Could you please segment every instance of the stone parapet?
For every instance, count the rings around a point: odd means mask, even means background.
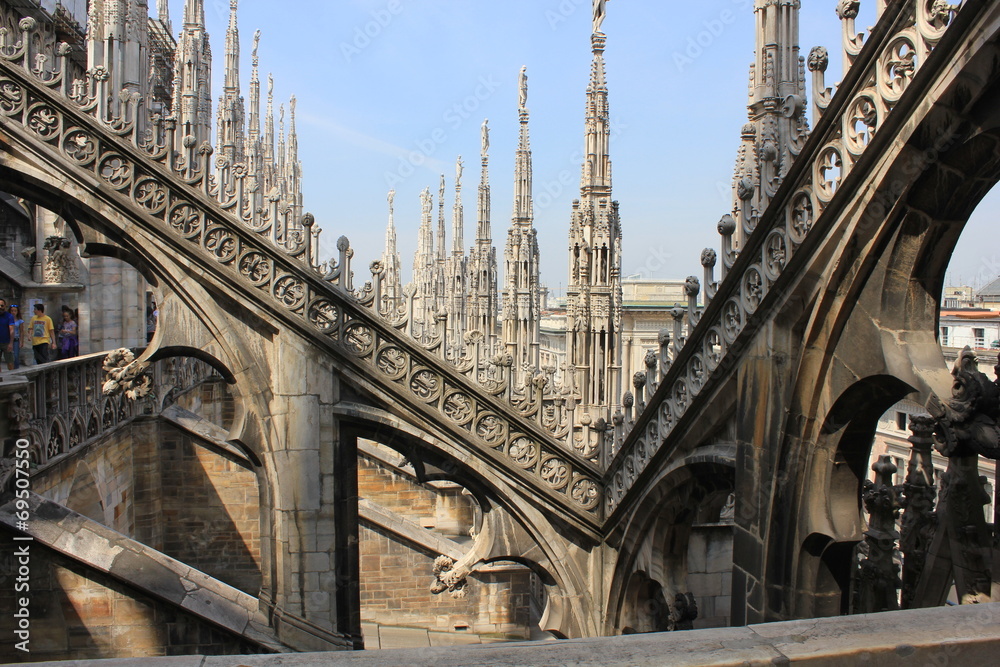
[[[250,667],[332,665],[370,666],[397,665],[447,667],[477,664],[502,665],[600,665],[604,667],[637,667],[642,666],[709,667],[782,664],[817,665],[876,664],[882,666],[992,664],[1000,647],[1000,603],[994,603],[753,625],[746,627],[546,642],[489,644],[476,646],[366,652],[317,653],[274,656],[204,657],[196,656],[160,659],[165,667]],[[76,661],[77,667],[97,666],[100,661]],[[58,667],[61,663],[41,663]]]

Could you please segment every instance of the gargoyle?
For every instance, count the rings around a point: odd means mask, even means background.
[[[1000,409],[1000,388],[983,373],[978,370],[978,362],[975,353],[967,346],[959,354],[952,372],[954,379],[951,398],[945,403],[933,393],[927,403],[927,409],[935,421],[935,448],[943,455],[948,457],[978,454],[994,460],[1000,458],[1000,428],[996,422]]]

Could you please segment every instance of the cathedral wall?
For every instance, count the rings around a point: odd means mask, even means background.
[[[182,408],[198,415],[224,429],[228,429],[232,423],[235,415],[235,404],[227,384],[222,379],[211,379],[202,383],[196,388],[177,397],[175,404]]]
[[[48,499],[63,505],[127,536],[135,535],[135,431],[144,431],[144,426],[123,428],[104,439],[91,444],[82,452],[59,461],[32,478],[32,491]]]
[[[727,627],[730,621],[732,598],[732,558],[733,552],[731,524],[693,526],[688,549],[688,561],[687,586],[695,596],[698,605],[699,617],[693,621],[695,629],[711,627]]]
[[[257,595],[261,584],[259,500],[256,475],[245,467],[199,444],[195,437],[167,423],[147,419],[137,421],[106,439],[36,475],[32,480],[33,490],[43,496],[80,512],[97,521],[250,594]]]
[[[83,260],[89,282],[86,296],[75,296],[74,301],[79,298],[79,304],[71,302],[66,303],[79,309],[81,331],[80,342],[82,353],[116,349],[120,347],[146,347],[146,282],[135,269],[118,259],[106,257],[93,257]]]
[[[470,576],[461,595],[446,591],[436,595],[429,591],[436,579],[433,570],[436,554],[407,543],[379,527],[363,522],[360,527],[361,589],[362,621],[388,625],[413,626],[444,631],[465,631],[477,634],[497,634],[529,638],[530,570],[519,566],[501,568]]]
[[[14,650],[16,619],[9,613],[0,614],[0,657],[15,657],[21,661],[143,657],[171,655],[229,655],[261,652],[257,647],[228,632],[138,592],[106,574],[92,570],[35,542],[31,547],[30,612],[31,616],[30,654]],[[17,609],[15,597],[25,594],[14,592],[12,554],[7,549],[0,571],[0,581],[5,580],[9,585],[0,585],[0,609],[8,610]],[[0,539],[9,544],[14,534],[0,527]]]
[[[431,484],[420,484],[413,478],[371,457],[360,455],[358,463],[358,484],[359,496],[375,502],[420,526],[463,541],[469,538],[469,532],[474,520],[474,502],[459,485],[446,482],[435,482]]]
[[[158,524],[163,538],[159,543],[136,538],[164,553],[252,595],[257,595],[260,588],[260,534],[259,501],[256,475],[241,465],[198,444],[194,437],[167,424],[159,423],[155,446],[146,448],[147,455],[143,463],[147,475],[158,477],[161,497],[155,502],[141,494],[137,496],[141,506],[137,511],[137,523]]]

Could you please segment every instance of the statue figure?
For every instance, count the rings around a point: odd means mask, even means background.
[[[526,65],[521,67],[519,79],[519,107],[523,109],[526,108],[527,100],[527,84]]]
[[[456,184],[460,184],[464,168],[461,156],[458,156],[456,164]]]
[[[735,493],[730,493],[723,508],[721,510],[719,520],[722,523],[732,523],[735,519]]]
[[[390,214],[393,212],[394,200],[396,194],[394,189],[391,189],[388,193],[387,198]]]
[[[964,456],[978,454],[994,460],[1000,459],[1000,426],[996,423],[1000,409],[1000,388],[978,369],[978,361],[972,349],[966,346],[959,354],[952,372],[954,379],[951,398],[944,404],[936,395],[931,395],[926,407],[928,411],[935,420],[935,448],[944,456]]]
[[[593,32],[597,33],[601,32],[601,27],[606,14],[606,0],[593,0]]]
[[[490,143],[489,140],[489,136],[488,119],[485,119],[481,127],[481,141],[482,143],[481,154],[483,158],[487,157],[488,152]]]
[[[673,630],[693,630],[693,622],[698,616],[698,610],[695,598],[691,592],[685,593],[677,593],[670,614],[670,620]]]

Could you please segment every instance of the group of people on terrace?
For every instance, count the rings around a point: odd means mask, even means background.
[[[23,365],[46,363],[56,359],[67,359],[79,355],[79,341],[77,315],[72,309],[64,305],[61,312],[61,319],[57,328],[50,316],[46,314],[45,303],[36,302],[33,306],[31,316],[27,321],[18,304],[8,305],[5,299],[0,298],[0,357],[7,370],[14,370]]]

